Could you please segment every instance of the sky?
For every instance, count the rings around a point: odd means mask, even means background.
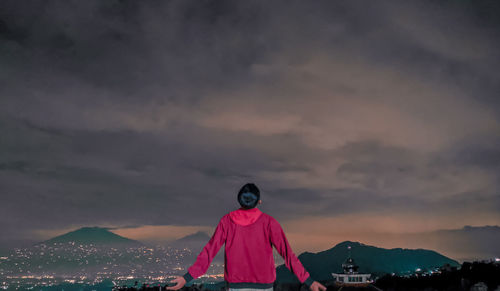
[[[279,220],[295,252],[324,250],[346,239],[395,247],[388,234],[420,233],[471,226],[500,225],[500,49],[499,1],[172,1],[12,1],[0,1],[0,246],[11,247],[47,239],[84,226],[112,227],[117,234],[144,241],[168,241],[202,230],[211,235],[221,217],[238,208],[237,193],[245,183],[253,182],[261,189],[261,210]]]

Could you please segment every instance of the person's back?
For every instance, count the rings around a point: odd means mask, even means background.
[[[327,290],[324,286],[313,280],[293,252],[278,221],[271,216],[259,210],[256,206],[261,203],[259,189],[253,184],[249,183],[243,186],[238,194],[238,201],[242,207],[223,216],[220,220],[213,235],[198,256],[195,263],[189,268],[187,273],[171,281],[179,284],[166,288],[170,290],[176,290],[182,287],[186,283],[204,274],[215,256],[223,244],[225,244],[225,257],[224,278],[229,291],[256,289],[260,290],[267,289],[272,290],[276,277],[276,272],[272,246],[274,246],[285,261],[285,265],[296,275],[300,282],[306,284],[312,291]]]

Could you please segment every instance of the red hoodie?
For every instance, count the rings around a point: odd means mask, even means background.
[[[310,286],[314,280],[310,276],[292,250],[280,225],[276,219],[256,208],[248,209],[240,208],[223,216],[218,224],[212,237],[199,254],[195,262],[183,276],[187,282],[197,278],[205,273],[222,245],[225,244],[225,262],[224,277],[227,288],[253,288],[266,289],[272,287],[276,278],[276,272],[272,246],[274,246],[283,258],[286,266],[296,275],[300,282]]]

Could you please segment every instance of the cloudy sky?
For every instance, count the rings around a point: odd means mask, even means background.
[[[113,227],[118,234],[145,241],[171,240],[201,230],[211,233],[222,216],[239,207],[235,196],[242,185],[251,181],[261,188],[261,209],[279,220],[296,252],[323,250],[347,239],[385,246],[392,246],[381,234],[408,233],[500,224],[500,26],[498,1],[99,1],[13,1],[0,2],[0,245],[11,246],[27,241],[39,241],[84,226]]]

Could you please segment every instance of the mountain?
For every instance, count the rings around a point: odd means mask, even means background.
[[[202,231],[198,231],[198,232],[188,235],[169,243],[169,245],[173,247],[182,248],[186,247],[197,250],[201,250],[205,244],[209,241],[211,237],[206,233]]]
[[[185,261],[189,264],[194,263],[198,255],[211,238],[210,235],[202,231],[198,231],[198,232],[185,236],[169,243],[168,242],[168,246],[179,249],[189,248],[188,249],[192,250],[191,255],[185,257]],[[225,249],[223,245],[213,260],[212,263],[224,264],[224,257]]]
[[[359,273],[369,273],[373,276],[379,276],[389,273],[404,274],[409,272],[413,272],[418,268],[424,270],[442,266],[447,263],[453,266],[459,266],[458,262],[431,250],[419,249],[404,249],[400,248],[388,249],[380,248],[363,244],[358,242],[344,241],[330,249],[316,253],[305,252],[297,256],[314,280],[331,280],[333,272],[342,272],[342,264],[348,256],[348,246],[351,246],[351,256],[359,267]],[[278,282],[299,282],[295,275],[291,273],[285,265],[281,265],[276,268]]]
[[[109,245],[107,246],[133,247],[139,247],[143,245],[141,242],[123,237],[114,233],[110,231],[106,228],[96,227],[84,227],[67,233],[50,239],[39,243],[49,245],[49,244],[60,243],[66,244],[67,243],[74,242],[80,244]]]
[[[93,278],[103,273],[112,274],[132,274],[137,277],[158,276],[163,275],[166,270],[177,272],[185,267],[185,258],[189,258],[192,254],[192,250],[174,250],[160,246],[156,247],[148,246],[140,242],[117,235],[106,228],[94,227],[84,227],[33,245],[27,248],[16,248],[0,259],[0,269],[3,275],[15,276],[28,273],[41,275],[46,274],[56,274],[60,276],[77,276],[84,275]]]
[[[177,240],[178,243],[189,243],[196,242],[194,243],[202,242],[207,243],[210,238],[210,236],[206,233],[202,231],[199,231],[193,234],[189,235],[188,235]]]

